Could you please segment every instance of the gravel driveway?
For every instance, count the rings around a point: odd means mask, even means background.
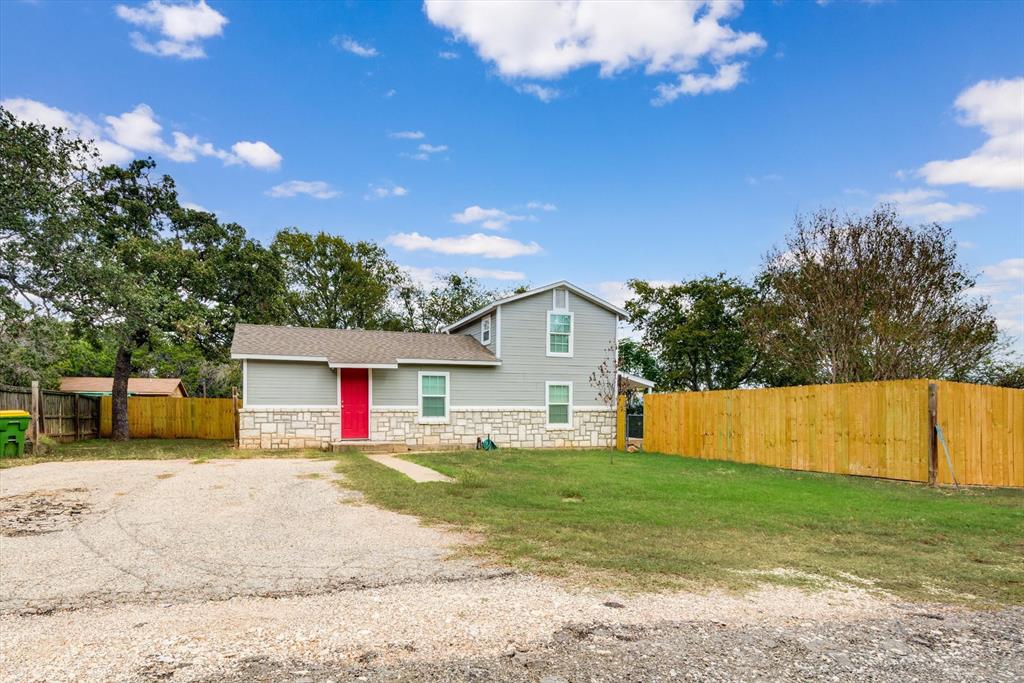
[[[454,533],[421,527],[414,518],[376,509],[336,485],[330,460],[269,460],[76,462],[44,464],[0,471],[0,680],[13,681],[444,681],[797,680],[1017,680],[1024,669],[1024,609],[1013,608],[981,613],[936,606],[903,604],[855,585],[838,585],[813,593],[774,586],[740,596],[721,592],[625,595],[574,587],[449,557],[454,546],[468,540]]]

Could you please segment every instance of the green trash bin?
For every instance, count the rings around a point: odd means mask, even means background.
[[[25,451],[25,434],[29,425],[30,416],[28,412],[20,410],[0,410],[0,453],[3,457],[16,456],[23,456]]]

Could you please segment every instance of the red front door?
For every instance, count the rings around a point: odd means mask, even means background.
[[[341,368],[339,377],[341,404],[341,439],[366,439],[369,435],[369,392],[368,369]]]

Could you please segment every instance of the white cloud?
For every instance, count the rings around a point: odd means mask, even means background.
[[[680,74],[676,84],[659,84],[656,89],[658,96],[652,99],[652,104],[663,105],[674,101],[681,95],[695,95],[732,90],[743,81],[743,63],[720,64],[715,74],[696,74],[688,73]]]
[[[454,271],[445,268],[435,267],[422,267],[402,265],[400,267],[414,283],[422,287],[429,288],[436,284],[439,279]],[[477,278],[504,281],[525,281],[525,273],[518,271],[480,268],[471,266],[463,271],[466,275]]]
[[[199,41],[221,35],[228,19],[210,6],[203,0],[193,3],[165,3],[158,0],[153,0],[141,6],[116,5],[115,10],[116,15],[129,23],[155,32],[163,37],[152,42],[139,32],[132,32],[131,39],[133,47],[142,52],[159,56],[193,59],[207,56]]]
[[[625,281],[604,281],[597,284],[594,288],[595,293],[610,303],[620,307],[623,307],[628,299],[632,296],[632,291]],[[669,286],[677,283],[666,280],[646,280],[653,286],[658,287]]]
[[[472,45],[482,59],[495,65],[499,73],[508,79],[555,79],[589,65],[599,65],[602,78],[642,65],[647,74],[668,73],[680,75],[677,84],[663,84],[659,89],[658,103],[669,102],[682,94],[697,94],[732,89],[741,82],[742,59],[766,46],[759,34],[735,31],[726,22],[738,14],[743,4],[737,0],[714,2],[665,2],[660,0],[606,1],[588,0],[548,2],[489,2],[485,0],[425,0],[427,19]],[[694,74],[705,61],[717,65],[716,75]]]
[[[369,186],[369,191],[364,195],[364,199],[368,200],[377,199],[382,199],[392,197],[402,197],[407,195],[408,191],[405,187],[391,183],[377,184],[370,183]]]
[[[559,89],[534,83],[518,83],[513,85],[514,89],[519,93],[532,95],[544,103],[548,103],[560,97],[562,93]]]
[[[331,187],[326,181],[310,181],[292,180],[277,185],[269,189],[265,194],[271,197],[278,198],[294,197],[300,194],[323,200],[330,199],[339,196],[340,192]]]
[[[454,60],[459,58],[460,56],[457,52],[451,51],[442,51],[438,53],[438,57],[445,60]]]
[[[379,53],[374,47],[360,43],[348,36],[334,36],[331,41],[337,48],[364,58],[376,57]]]
[[[418,148],[420,151],[428,154],[432,154],[441,152],[449,150],[447,145],[434,145],[425,143],[419,145]]]
[[[987,141],[968,156],[960,159],[931,161],[920,168],[918,172],[930,184],[942,185],[953,184],[966,184],[976,187],[995,189],[1011,189],[1024,188],[1024,76],[1012,79],[982,81],[962,92],[954,103],[960,114],[960,123],[965,126],[980,126],[988,137]]]
[[[101,126],[86,115],[64,111],[33,100],[12,97],[0,103],[20,119],[64,128],[80,138],[94,141],[103,163],[124,164],[139,154],[162,156],[178,162],[195,162],[199,156],[219,159],[227,165],[248,164],[257,168],[276,168],[281,162],[281,156],[264,142],[238,142],[230,151],[218,148],[208,142],[201,142],[197,136],[190,136],[179,131],[172,131],[170,143],[163,137],[163,128],[152,108],[144,103],[127,112],[103,117],[106,126]]]
[[[395,139],[414,139],[412,140],[422,139],[425,137],[425,133],[417,130],[418,131],[401,131],[389,133],[389,137]]]
[[[502,230],[506,228],[508,223],[528,220],[525,216],[511,214],[496,208],[487,209],[474,205],[452,215],[451,220],[456,223],[463,224],[481,223],[482,227],[492,230]]]
[[[87,116],[58,109],[34,100],[19,98],[11,98],[0,101],[0,104],[17,118],[24,121],[38,123],[52,127],[63,128],[75,137],[93,141],[103,164],[123,164],[133,159],[135,155],[131,150],[104,137],[104,133],[100,126]]]
[[[528,209],[549,212],[557,211],[558,207],[552,203],[535,201],[531,201],[526,204]]]
[[[465,270],[466,274],[473,277],[484,279],[490,279],[502,281],[520,281],[525,280],[525,273],[518,271],[494,269],[489,269],[474,267],[470,267]]]
[[[393,88],[391,89],[390,89],[384,93],[384,97],[389,99],[393,97],[397,94],[397,90]]]
[[[282,160],[282,156],[266,143],[261,141],[241,141],[234,144],[231,148],[235,156],[243,162],[258,169],[273,170],[278,168]]]
[[[432,238],[413,232],[411,233],[399,233],[388,237],[386,243],[410,251],[424,250],[449,255],[465,255],[496,259],[539,254],[543,249],[535,242],[525,243],[508,238],[480,233],[454,237]]]
[[[929,222],[947,223],[974,217],[983,211],[982,207],[967,203],[951,203],[944,201],[939,201],[946,196],[943,191],[918,188],[879,195],[877,200],[896,204],[903,216],[910,218],[917,218]]]
[[[191,202],[182,202],[179,204],[184,208],[196,211],[210,213],[211,211],[205,207],[197,203]]]
[[[1005,333],[1017,338],[1018,346],[1024,341],[1024,291],[1024,258],[1010,258],[982,268],[978,284],[970,293],[988,297],[999,328]]]

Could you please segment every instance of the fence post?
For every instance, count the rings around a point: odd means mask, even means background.
[[[929,383],[928,388],[928,416],[929,420],[928,459],[928,485],[933,486],[937,484],[938,466],[937,419],[937,385],[933,383]]]
[[[232,406],[233,420],[234,442],[235,447],[239,447],[239,426],[238,397],[238,388],[234,386],[232,388]]]
[[[74,410],[73,409],[74,423],[74,440],[76,441],[81,440],[81,422],[79,401],[77,394],[72,398]]]
[[[32,381],[31,386],[31,412],[30,429],[32,442],[34,451],[38,443],[40,411],[40,390],[38,381]]]

